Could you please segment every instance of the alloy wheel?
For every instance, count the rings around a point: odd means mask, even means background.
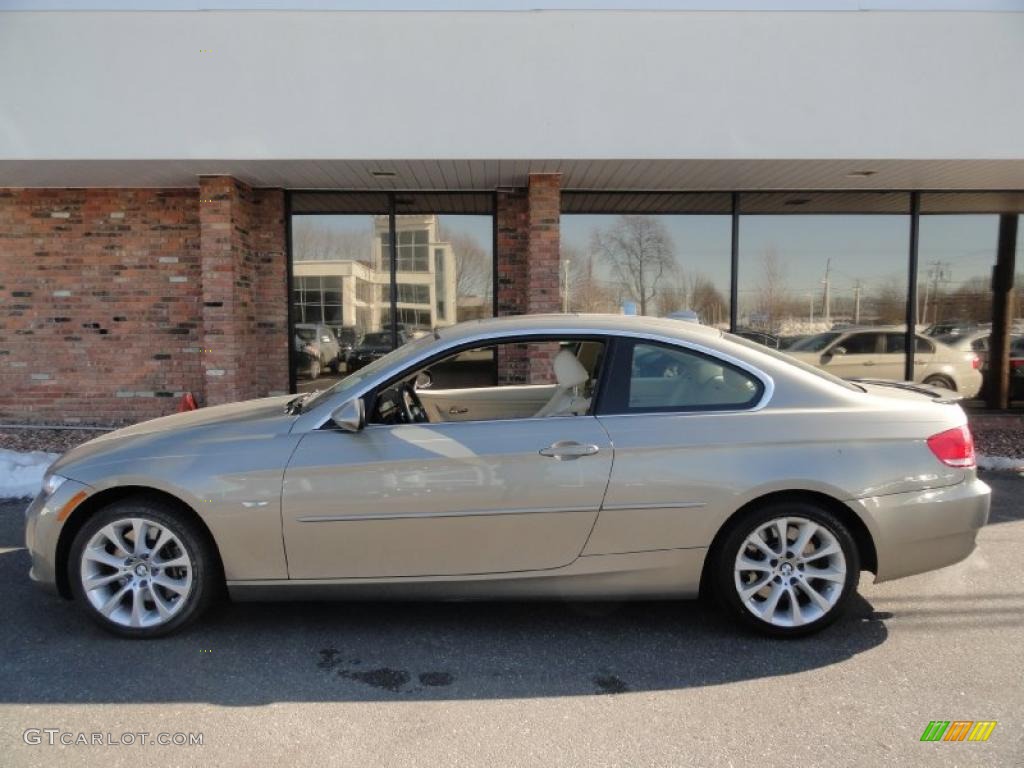
[[[138,628],[156,627],[166,623],[180,613],[189,599],[192,589],[194,566],[188,552],[179,537],[165,525],[146,518],[132,517],[113,521],[94,533],[83,550],[80,565],[80,576],[84,594],[95,609],[110,621],[123,627]]]
[[[800,517],[778,517],[762,523],[746,537],[734,561],[734,583],[741,603],[754,616],[772,626],[790,628],[810,624],[828,614],[842,597],[847,575],[847,563],[838,539],[829,529],[819,523]]]

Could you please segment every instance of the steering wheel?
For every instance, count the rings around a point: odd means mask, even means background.
[[[413,382],[404,382],[399,389],[399,397],[402,410],[402,421],[407,424],[420,423],[428,421],[428,417],[416,392]]]

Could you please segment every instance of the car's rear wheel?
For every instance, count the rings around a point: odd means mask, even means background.
[[[157,500],[139,497],[119,501],[99,511],[84,524],[74,539],[68,565],[68,573],[73,595],[93,620],[105,629],[121,636],[146,638],[165,635],[180,629],[197,618],[212,598],[218,576],[217,562],[206,536],[189,517],[177,508]]]
[[[747,626],[765,634],[778,637],[804,636],[819,631],[837,619],[844,611],[856,588],[860,567],[856,544],[846,525],[830,510],[805,502],[777,502],[762,507],[739,519],[726,534],[718,550],[714,567],[717,593],[726,610]]]
[[[948,377],[941,375],[934,375],[926,378],[923,382],[924,384],[945,389],[952,391],[956,391],[956,385],[954,381]]]

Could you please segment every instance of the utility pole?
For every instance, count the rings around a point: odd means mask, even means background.
[[[860,311],[861,289],[861,283],[859,279],[855,282],[854,291],[854,325],[860,325]]]
[[[814,295],[812,292],[809,296],[809,324],[813,326],[814,320]]]
[[[823,319],[826,324],[831,324],[830,295],[830,268],[831,258],[826,261],[825,275],[822,281],[823,287]]]
[[[568,314],[569,310],[570,296],[569,275],[571,260],[565,259],[563,262],[564,277],[563,278],[563,312]]]

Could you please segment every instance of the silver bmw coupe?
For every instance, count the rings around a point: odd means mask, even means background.
[[[692,323],[620,316],[557,315],[503,318],[459,324],[406,344],[323,391],[217,406],[137,424],[83,444],[58,459],[26,514],[32,579],[76,601],[99,625],[122,636],[151,637],[182,629],[225,590],[235,599],[362,598],[444,599],[545,598],[593,599],[714,597],[735,619],[772,636],[798,636],[821,629],[841,615],[865,569],[880,582],[946,566],[968,556],[988,515],[990,490],[976,475],[974,449],[964,413],[947,391],[894,382],[847,382],[749,341]]]

